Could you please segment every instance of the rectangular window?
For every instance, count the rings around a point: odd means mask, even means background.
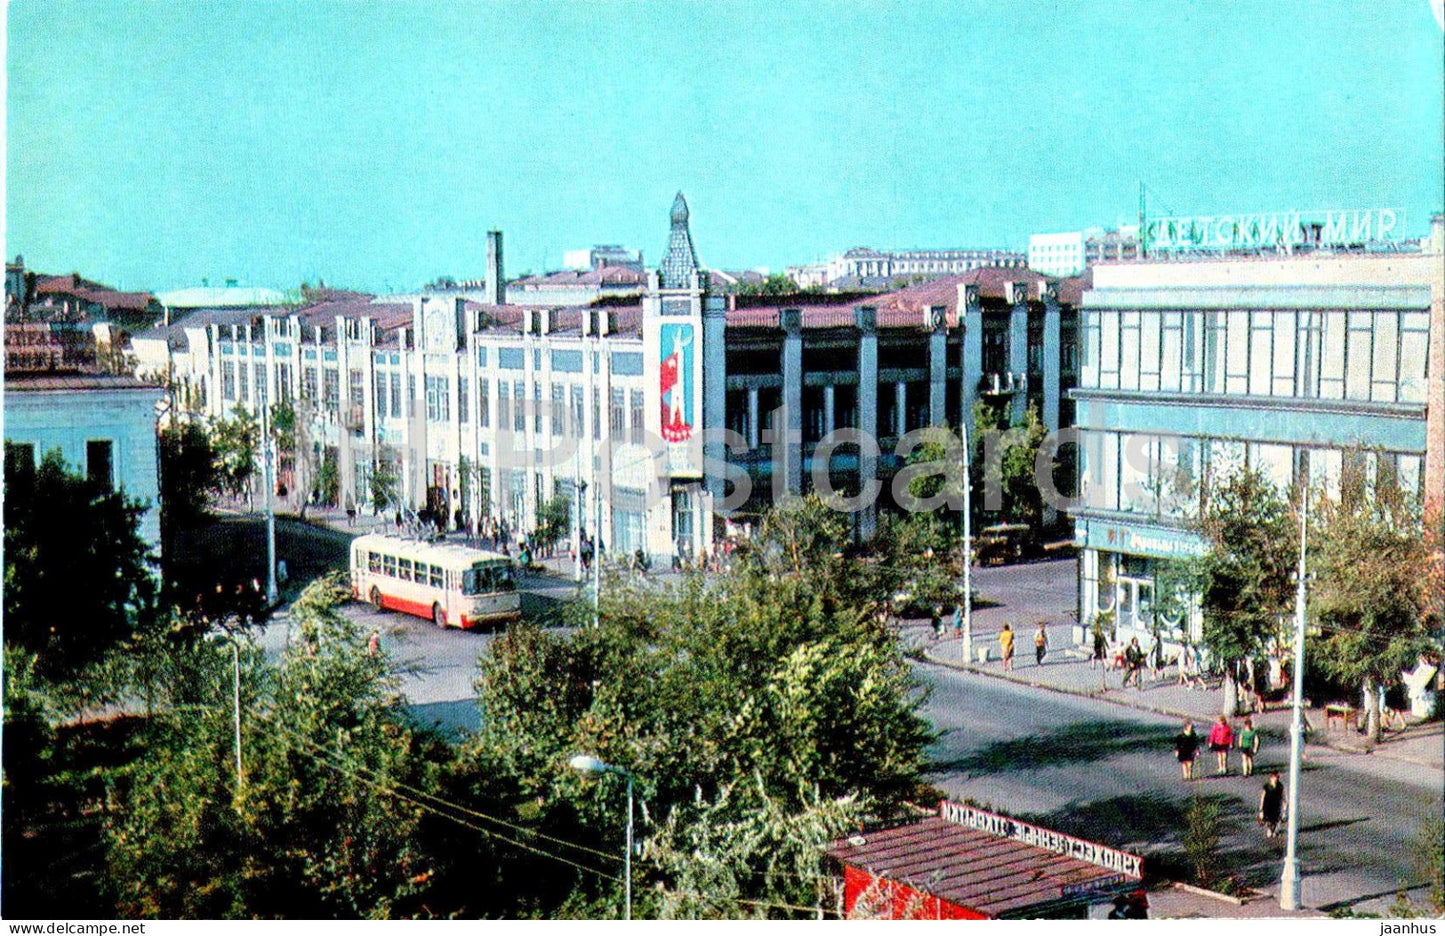
[[[268,401],[267,369],[263,363],[253,363],[253,369],[255,396],[258,406],[266,405]]]
[[[1428,314],[1421,312],[1407,312],[1402,315],[1400,340],[1399,373],[1399,400],[1403,402],[1425,402],[1428,325]]]
[[[380,574],[382,568],[381,557],[379,553],[372,551],[368,551],[368,570],[372,573]]]
[[[1129,390],[1140,389],[1140,338],[1139,315],[1138,311],[1128,311],[1121,314],[1119,378],[1119,388]]]
[[[581,438],[585,429],[585,404],[583,390],[580,386],[572,386],[570,390],[571,412],[571,425],[572,435],[576,438]]]
[[[592,427],[594,440],[601,440],[601,416],[602,412],[600,388],[594,387],[592,395]]]
[[[1182,351],[1182,339],[1181,312],[1165,312],[1161,324],[1160,349],[1160,389],[1164,391],[1175,392],[1187,389],[1183,376],[1185,369]]]
[[[425,380],[427,413],[428,420],[434,422],[449,422],[450,385],[449,378],[437,376],[427,376]]]
[[[1099,387],[1104,388],[1118,388],[1118,376],[1120,355],[1119,342],[1119,312],[1107,310],[1101,312],[1099,316],[1100,323],[1099,340]]]
[[[1397,312],[1387,311],[1374,314],[1374,351],[1372,369],[1372,399],[1376,401],[1395,402],[1399,379],[1398,368],[1399,330],[1399,317]]]
[[[383,574],[392,577],[396,577],[398,573],[396,556],[388,554],[384,554],[382,558],[383,570]]]
[[[1253,311],[1251,315],[1251,336],[1248,391],[1251,395],[1267,396],[1271,393],[1273,359],[1272,350],[1273,314],[1266,311]]]
[[[503,431],[507,431],[511,424],[511,409],[510,386],[507,381],[499,381],[498,410],[498,425]]]
[[[1139,342],[1139,389],[1152,391],[1161,389],[1161,372],[1164,365],[1161,352],[1161,336],[1162,320],[1165,313],[1155,312],[1141,312],[1140,317]]]
[[[564,434],[566,413],[566,405],[565,388],[560,384],[554,383],[551,387],[551,405],[550,410],[551,432],[552,437],[558,437]]]
[[[1370,400],[1371,369],[1373,357],[1372,326],[1372,315],[1367,312],[1348,312],[1348,342],[1346,352],[1345,396],[1348,400]]]
[[[1295,357],[1295,341],[1297,333],[1296,313],[1292,311],[1275,312],[1273,334],[1272,394],[1276,396],[1291,396],[1295,385],[1294,365]]]
[[[626,441],[625,431],[626,427],[625,400],[625,390],[618,388],[612,388],[610,396],[610,415],[609,426],[610,438],[619,441]]]
[[[387,373],[380,371],[374,371],[374,408],[378,418],[384,417],[388,412],[387,395]]]
[[[465,424],[469,422],[469,382],[467,378],[463,377],[459,377],[458,390],[458,423]]]
[[[316,368],[312,366],[303,366],[302,373],[301,398],[313,402],[318,401],[318,380]]]
[[[634,444],[641,444],[644,438],[645,428],[644,406],[645,394],[640,390],[632,390],[630,395],[631,425],[631,437]]]
[[[1346,341],[1346,315],[1341,312],[1324,312],[1320,314],[1323,319],[1323,331],[1320,355],[1320,394],[1322,398],[1341,399],[1344,394],[1344,377],[1347,348]]]
[[[1249,313],[1244,310],[1232,310],[1226,313],[1225,383],[1224,392],[1230,394],[1244,394],[1248,392],[1249,343],[1250,332],[1249,325]]]
[[[401,374],[398,372],[393,372],[390,376],[391,404],[391,415],[395,418],[400,418],[402,414]]]
[[[440,566],[432,565],[429,568],[429,581],[432,588],[444,588],[444,571]]]
[[[16,478],[30,475],[35,469],[34,445],[29,443],[13,443],[7,440],[4,444],[5,460],[4,470],[6,478]]]
[[[238,362],[239,388],[239,400],[244,402],[250,400],[250,369],[246,363],[242,362]]]
[[[112,440],[88,440],[86,444],[86,468],[88,481],[108,491],[113,489]]]
[[[236,399],[236,375],[234,362],[225,360],[222,364],[222,400],[231,401]]]
[[[325,368],[323,376],[323,405],[326,410],[334,414],[339,412],[339,372],[334,368]]]
[[[533,405],[533,430],[536,435],[540,436],[544,431],[543,421],[544,417],[542,386],[540,382],[534,381],[532,401]]]
[[[515,381],[513,386],[515,405],[513,414],[514,418],[513,428],[516,433],[524,433],[526,428],[525,413],[526,406],[525,385],[524,381]]]
[[[413,560],[405,558],[398,558],[398,578],[404,581],[412,581],[413,577]]]
[[[482,378],[478,385],[478,407],[477,422],[480,427],[485,428],[490,427],[489,400],[490,379]]]
[[[277,397],[279,401],[288,401],[292,398],[291,383],[291,372],[290,365],[286,363],[277,363],[276,368],[276,375]]]
[[[365,375],[363,369],[353,368],[349,370],[348,378],[349,382],[348,389],[348,403],[354,406],[363,405],[365,401],[364,387],[365,381]]]

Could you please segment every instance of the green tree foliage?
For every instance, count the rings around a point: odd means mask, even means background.
[[[538,510],[537,525],[531,536],[532,542],[541,547],[546,548],[554,546],[568,535],[571,521],[571,498],[563,496],[558,496],[543,501]]]
[[[914,710],[920,698],[893,633],[880,625],[878,611],[901,575],[886,556],[856,562],[844,559],[849,540],[843,518],[814,497],[765,517],[758,537],[735,557],[733,572],[719,577],[690,576],[675,587],[654,588],[617,581],[605,592],[600,626],[561,636],[523,626],[508,631],[480,666],[483,730],[471,753],[492,772],[514,775],[520,796],[534,797],[539,823],[571,823],[576,829],[567,838],[600,843],[617,840],[620,802],[618,786],[567,770],[568,757],[585,751],[635,771],[648,818],[639,823],[645,853],[661,856],[646,875],[667,890],[687,890],[714,872],[685,836],[718,843],[733,830],[770,814],[769,832],[840,814],[833,805],[865,797],[874,814],[893,814],[916,791],[929,731]],[[742,890],[758,884],[767,850],[738,841],[717,852]],[[636,890],[656,904],[649,912],[683,912],[654,890]],[[837,826],[823,822],[811,843],[832,835]]]
[[[58,450],[46,454],[38,467],[32,469],[21,459],[6,458],[4,617],[6,641],[38,656],[38,670],[49,679],[68,678],[103,657],[111,649],[150,623],[156,596],[155,582],[149,570],[147,545],[139,534],[139,522],[149,505],[128,498],[122,490],[107,490],[70,471]]]
[[[1315,643],[1325,671],[1336,679],[1362,687],[1367,699],[1367,732],[1372,742],[1379,739],[1380,719],[1377,688],[1397,682],[1402,669],[1412,669],[1421,653],[1431,649],[1430,632],[1442,622],[1431,621],[1432,601],[1445,588],[1438,552],[1423,534],[1423,520],[1418,500],[1391,485],[1368,486],[1358,459],[1346,459],[1351,466],[1342,479],[1340,497],[1319,502],[1309,540],[1309,568],[1316,578],[1309,590],[1309,616],[1323,630],[1322,638]]]
[[[189,647],[190,678],[181,682],[154,719],[149,754],[117,789],[118,806],[108,829],[110,875],[117,892],[117,911],[125,916],[222,917],[376,918],[419,909],[412,899],[431,870],[417,843],[420,807],[389,792],[399,783],[426,785],[415,739],[401,726],[384,657],[367,653],[363,636],[334,607],[348,594],[341,578],[331,577],[311,583],[292,608],[292,626],[300,638],[273,667],[250,645],[241,651],[243,775],[236,776],[233,748],[231,647],[228,641],[196,642]]]
[[[969,440],[974,446],[971,459],[973,491],[972,504],[976,518],[992,522],[1025,524],[1038,531],[1043,515],[1043,501],[1035,471],[1037,456],[1048,434],[1036,407],[1028,409],[1022,421],[1010,427],[1007,420],[1007,409],[980,402],[975,407],[975,438]],[[988,496],[991,490],[998,492],[996,502]],[[991,444],[990,437],[998,441]]]
[[[1298,533],[1285,495],[1259,471],[1239,470],[1221,478],[1206,480],[1203,491],[1203,502],[1197,527],[1206,544],[1206,554],[1171,571],[1170,580],[1197,595],[1203,617],[1202,640],[1214,658],[1226,666],[1225,712],[1232,715],[1237,707],[1238,687],[1234,677],[1236,664],[1262,653],[1270,639],[1279,636],[1283,621],[1293,608],[1295,589],[1292,577],[1297,565]]]
[[[219,467],[219,479],[222,490],[233,497],[238,497],[248,492],[251,480],[257,468],[257,455],[260,443],[260,428],[256,417],[243,406],[238,404],[230,418],[217,417],[211,425],[212,445]]]
[[[313,488],[313,493],[319,503],[334,506],[338,504],[340,496],[340,474],[338,464],[338,455],[335,448],[329,446],[324,449],[320,466],[317,470]]]
[[[162,533],[168,540],[175,532],[198,528],[208,520],[213,493],[221,489],[221,470],[211,438],[202,426],[192,422],[173,423],[162,429],[159,438],[161,518]]]
[[[373,464],[369,481],[371,502],[374,509],[379,512],[389,510],[397,503],[400,478],[395,454],[383,446]]]
[[[796,294],[800,291],[796,282],[790,277],[782,273],[773,273],[757,282],[739,282],[733,291],[738,295],[751,296],[783,296]]]

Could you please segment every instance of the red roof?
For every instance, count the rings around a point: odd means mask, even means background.
[[[827,853],[848,866],[858,868],[878,878],[905,884],[917,891],[993,917],[1023,914],[1030,908],[1138,885],[1140,878],[1013,838],[971,827],[933,815],[917,823],[854,836],[834,843]]]
[[[38,275],[36,279],[36,296],[72,296],[111,309],[135,311],[146,311],[155,300],[152,294],[145,292],[125,292],[73,275],[54,276],[50,275]]]

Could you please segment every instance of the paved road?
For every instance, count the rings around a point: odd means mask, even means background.
[[[984,676],[919,663],[915,671],[932,690],[923,712],[942,733],[932,750],[938,786],[954,798],[970,798],[1064,832],[1140,852],[1153,859],[1177,850],[1190,795],[1213,800],[1223,807],[1228,832],[1221,846],[1223,858],[1253,886],[1276,893],[1284,840],[1267,841],[1253,821],[1261,779],[1235,776],[1213,777],[1213,763],[1200,762],[1204,779],[1184,785],[1172,752],[1173,720],[1111,703],[1031,689]],[[1382,910],[1409,872],[1406,843],[1421,819],[1441,812],[1439,776],[1367,759],[1313,749],[1303,775],[1300,852],[1306,906],[1320,907],[1384,894],[1355,908]],[[1262,750],[1257,769],[1284,764],[1288,751],[1279,739]]]

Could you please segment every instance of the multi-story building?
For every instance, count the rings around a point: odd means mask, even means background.
[[[1080,231],[1030,235],[1028,249],[1028,265],[1031,270],[1050,276],[1069,277],[1079,275],[1087,268],[1097,263],[1136,259],[1139,255],[1138,226],[1125,226],[1115,230],[1090,228]]]
[[[1059,283],[1021,269],[979,269],[853,304],[836,296],[815,306],[752,306],[720,292],[718,278],[700,267],[691,238],[687,205],[679,194],[671,213],[670,241],[659,269],[647,272],[635,304],[619,298],[583,306],[538,302],[511,283],[488,296],[424,293],[405,302],[352,295],[285,309],[204,310],[134,341],[137,356],[152,372],[166,366],[192,410],[217,416],[287,397],[301,417],[298,464],[282,467],[289,497],[306,495],[321,463],[335,464],[341,500],[365,506],[378,464],[393,466],[402,503],[454,520],[501,516],[522,533],[533,528],[542,503],[559,496],[578,506],[590,531],[600,502],[603,547],[621,552],[642,549],[657,558],[700,552],[712,544],[715,509],[740,499],[743,512],[764,508],[781,493],[809,491],[821,444],[832,429],[854,428],[877,435],[882,451],[840,449],[820,468],[840,492],[856,492],[867,480],[888,480],[898,463],[890,447],[904,431],[930,424],[958,424],[983,397],[1008,405],[1017,418],[1033,402],[1051,428],[1071,423],[1077,282]],[[488,282],[503,283],[500,234],[490,234]],[[873,529],[872,507],[857,512],[860,535]],[[731,447],[715,434],[726,428],[737,432]],[[737,497],[744,477],[752,495]]]
[[[856,247],[828,262],[828,283],[831,287],[846,289],[863,287],[892,288],[899,279],[914,280],[956,275],[983,268],[1022,268],[1027,264],[1025,255],[1015,252],[993,249],[909,249],[897,250]]]
[[[1360,459],[1368,477],[1424,495],[1436,510],[1445,495],[1445,314],[1442,309],[1441,221],[1436,218],[1433,238],[1412,252],[1319,251],[1276,256],[1184,258],[1098,265],[1082,302],[1082,370],[1074,397],[1082,446],[1081,501],[1074,512],[1080,560],[1080,620],[1111,611],[1124,637],[1149,630],[1154,621],[1156,564],[1192,554],[1204,547],[1188,523],[1198,512],[1198,479],[1245,465],[1285,487],[1305,477],[1337,489],[1345,459]],[[1159,622],[1170,639],[1199,638],[1195,619]]]

